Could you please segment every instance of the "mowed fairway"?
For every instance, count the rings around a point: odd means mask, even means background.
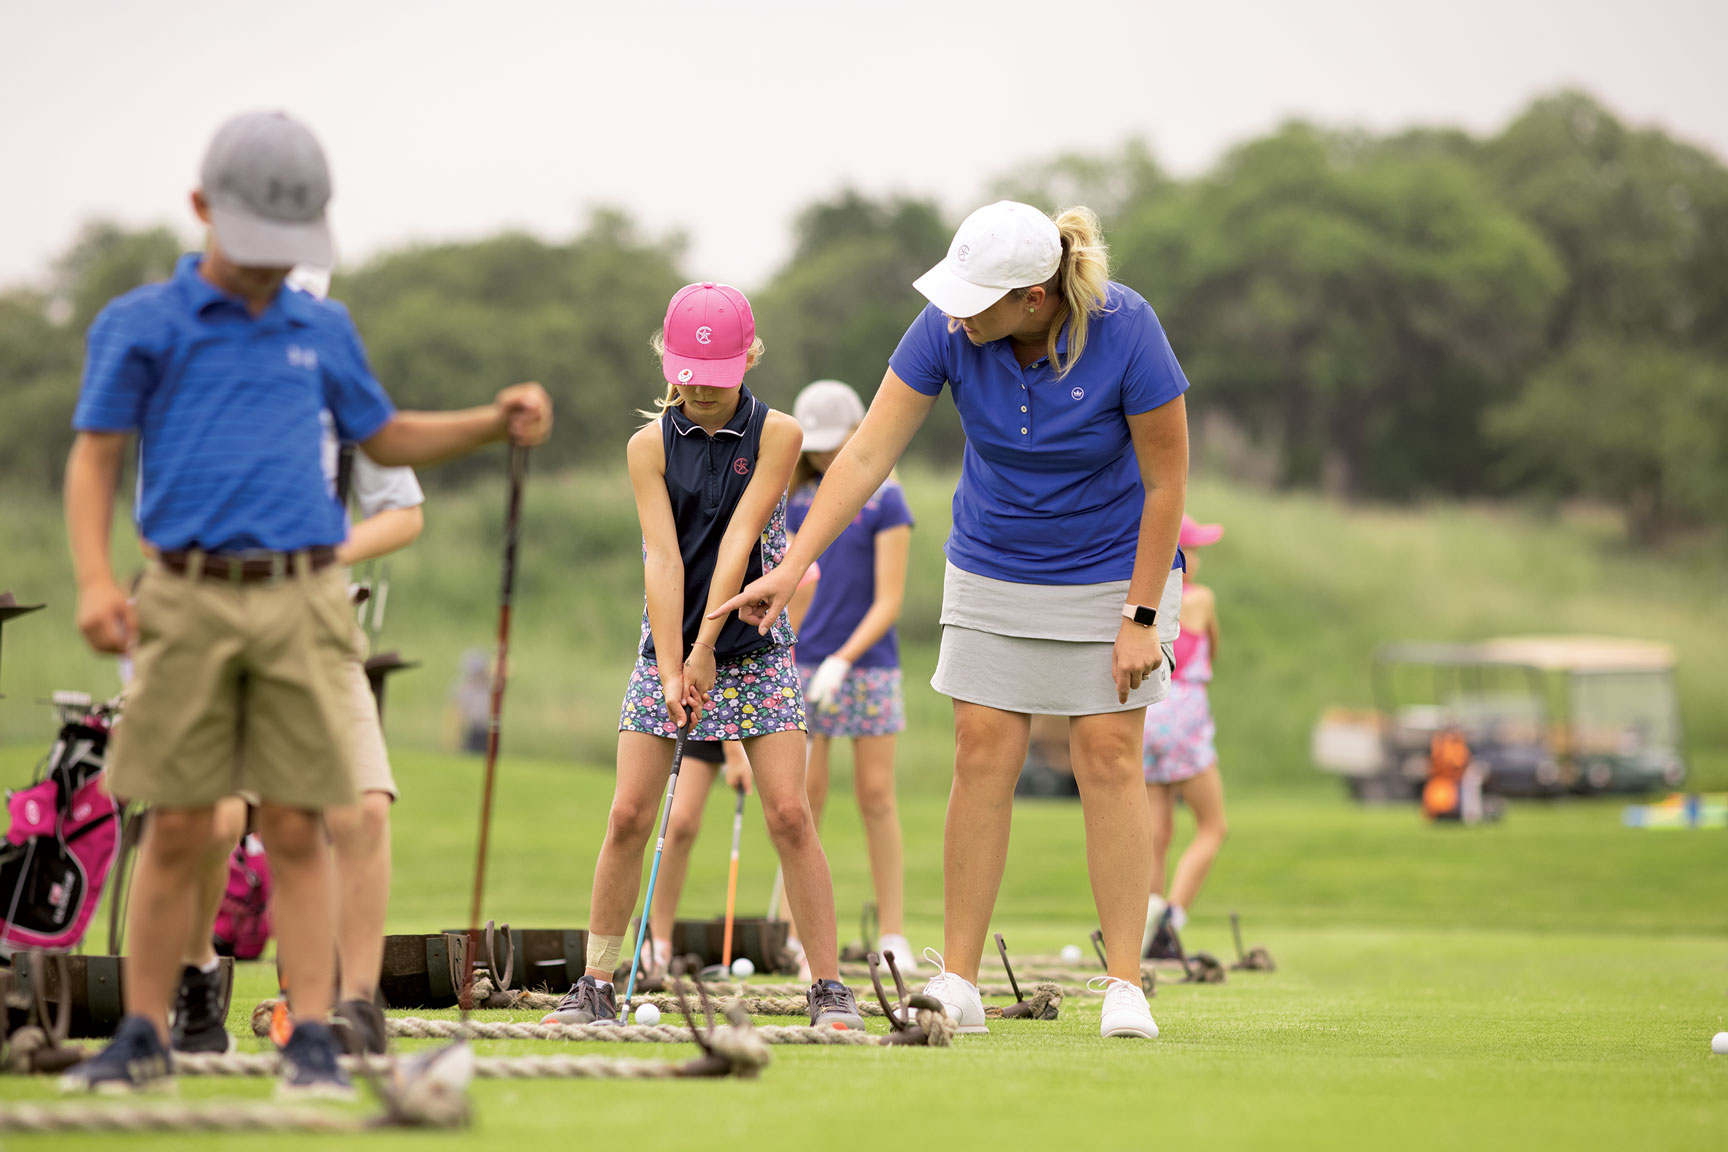
[[[1409,809],[1358,809],[1327,793],[1234,797],[1233,833],[1187,939],[1228,959],[1228,909],[1241,910],[1249,943],[1265,943],[1280,963],[1276,974],[1233,973],[1223,986],[1160,986],[1153,1009],[1164,1035],[1152,1043],[1099,1040],[1096,1000],[1068,998],[1057,1023],[1010,1022],[944,1051],[780,1048],[759,1082],[572,1082],[477,1083],[475,1130],[435,1141],[448,1146],[809,1149],[900,1145],[1067,1149],[1101,1138],[1143,1147],[1719,1148],[1728,1125],[1728,1059],[1709,1054],[1710,1034],[1728,1027],[1728,902],[1721,897],[1728,833],[1624,831],[1614,803],[1515,806],[1502,826],[1478,829],[1427,829]],[[501,774],[487,915],[521,926],[580,926],[611,782],[600,769],[505,759]],[[465,912],[476,825],[479,761],[409,753],[397,758],[406,798],[398,810],[394,928],[411,932],[453,926]],[[1022,804],[995,924],[1016,952],[1047,953],[1084,939],[1093,926],[1075,804]],[[903,796],[913,943],[939,944],[941,796],[927,786]],[[714,796],[684,906],[690,915],[718,914],[723,902],[730,805]],[[868,885],[858,818],[842,805],[825,828],[847,938]],[[743,850],[742,912],[760,915],[774,864],[753,809]],[[126,1147],[274,1147],[310,1137],[127,1136]],[[244,1034],[249,1008],[274,987],[265,966],[246,965],[229,1027]],[[265,1081],[186,1082],[182,1099],[269,1095]],[[683,1058],[685,1050],[645,1045],[558,1045],[555,1050],[628,1058]],[[6,1099],[53,1098],[51,1083],[3,1079]],[[35,753],[0,749],[5,780],[22,779]],[[17,1147],[95,1148],[92,1138],[17,1138]],[[486,1042],[483,1054],[546,1052],[551,1042]],[[427,1135],[373,1134],[368,1147],[424,1146]]]

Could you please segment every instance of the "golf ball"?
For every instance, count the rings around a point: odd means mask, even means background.
[[[747,957],[739,957],[732,962],[731,971],[735,977],[744,978],[753,975],[755,971],[753,962]]]
[[[1082,956],[1082,950],[1077,946],[1071,944],[1062,947],[1060,954],[1062,961],[1069,963],[1075,963],[1081,960]]]
[[[661,1016],[660,1010],[653,1003],[643,1003],[636,1008],[634,1018],[637,1025],[651,1026],[659,1023]]]
[[[1716,1033],[1712,1038],[1711,1047],[1712,1052],[1716,1054],[1728,1055],[1728,1031]]]

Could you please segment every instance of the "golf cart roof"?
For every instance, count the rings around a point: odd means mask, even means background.
[[[1400,643],[1383,646],[1376,657],[1383,664],[1494,665],[1527,667],[1551,671],[1665,671],[1673,669],[1676,657],[1672,645],[1612,637],[1574,636],[1531,636],[1496,638],[1473,644],[1442,644]]]

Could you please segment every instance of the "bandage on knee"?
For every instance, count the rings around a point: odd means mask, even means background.
[[[617,967],[621,951],[623,935],[603,936],[590,932],[587,939],[586,959],[588,967],[605,971],[610,973]]]

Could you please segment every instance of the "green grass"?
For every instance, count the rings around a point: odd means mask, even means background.
[[[1228,954],[1227,911],[1241,909],[1249,942],[1268,945],[1280,964],[1276,974],[1233,974],[1224,986],[1160,986],[1153,1008],[1164,1035],[1150,1044],[1099,1041],[1095,1001],[1067,1000],[1058,1023],[1003,1023],[949,1051],[812,1050],[780,1047],[759,1083],[479,1083],[477,1129],[444,1145],[558,1147],[578,1124],[584,1145],[865,1148],[890,1139],[967,1147],[1071,1147],[1096,1140],[1203,1147],[1717,1148],[1728,1117],[1728,1058],[1710,1056],[1709,1036],[1728,1027],[1728,905],[1719,896],[1727,834],[1623,830],[1617,803],[1518,804],[1497,827],[1429,828],[1409,809],[1360,809],[1330,795],[1233,797],[1232,833],[1187,936],[1191,946]],[[524,926],[580,926],[611,775],[588,766],[510,758],[502,763],[486,915]],[[479,788],[478,760],[406,752],[396,758],[405,793],[397,814],[393,930],[438,930],[465,915]],[[1082,943],[1093,925],[1076,804],[1021,804],[995,925],[1019,953]],[[941,795],[915,788],[904,797],[910,932],[915,946],[939,942]],[[846,937],[869,885],[856,809],[837,806],[824,830]],[[707,916],[723,907],[730,804],[713,796],[683,908]],[[772,857],[754,811],[747,820],[740,887],[745,913],[757,915],[772,875]],[[187,1149],[300,1145],[296,1138],[154,1136],[126,1140],[126,1146]],[[248,1008],[273,987],[264,965],[244,965],[231,1027],[243,1033]],[[265,1097],[266,1082],[186,1082],[183,1098]],[[584,1044],[558,1048],[616,1057],[680,1057],[674,1050]],[[0,748],[0,779],[15,782],[30,770],[30,749]],[[3,1079],[4,1099],[49,1098],[50,1083]],[[483,1054],[546,1051],[548,1044],[485,1041]],[[421,1146],[428,1136],[380,1136],[365,1141],[378,1148]],[[18,1147],[87,1148],[88,1140],[17,1139]]]

